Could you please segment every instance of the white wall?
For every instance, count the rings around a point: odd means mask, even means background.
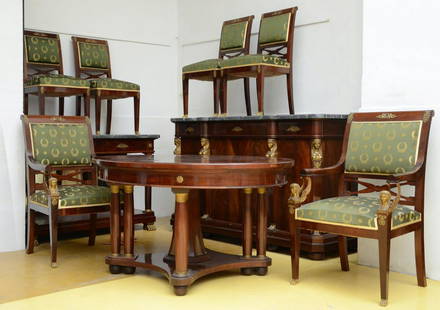
[[[177,0],[148,1],[132,0],[124,5],[118,0],[98,0],[81,3],[68,0],[25,0],[25,28],[40,31],[59,33],[61,40],[65,74],[75,75],[71,36],[85,36],[108,40],[112,65],[113,78],[139,83],[141,87],[140,134],[161,134],[155,145],[156,153],[170,153],[173,147],[174,128],[169,120],[170,117],[177,116],[178,80],[180,74],[177,63]],[[133,106],[132,99],[113,100],[112,134],[134,133],[133,120]],[[153,188],[153,208],[157,216],[168,216],[174,207],[170,190]],[[56,114],[58,106],[55,99],[49,98],[46,105],[46,114]],[[65,115],[74,115],[75,98],[65,99]],[[143,204],[143,188],[135,188],[135,202],[141,209]],[[37,114],[37,98],[30,96],[30,114]],[[103,103],[101,118],[101,132],[105,131],[106,104]],[[91,110],[92,125],[94,123],[94,102],[92,99]]]
[[[363,14],[363,67],[362,90],[362,111],[435,109],[437,114],[433,120],[430,139],[426,174],[425,215],[425,238],[427,273],[428,277],[435,279],[440,279],[440,257],[438,221],[440,217],[440,198],[438,194],[438,177],[440,173],[440,164],[437,160],[440,156],[440,129],[439,120],[440,94],[438,90],[439,86],[440,58],[440,41],[435,34],[436,29],[440,29],[440,21],[437,16],[440,9],[440,3],[435,0],[422,0],[418,1],[406,0],[370,0],[364,1]],[[391,269],[400,272],[415,274],[414,249],[413,234],[393,239],[391,246]],[[359,239],[359,263],[369,265],[378,266],[378,256],[377,243],[372,240]]]
[[[0,40],[2,47],[0,51],[0,59],[7,60],[2,62],[2,68],[3,74],[0,75],[0,92],[1,96],[0,111],[0,194],[1,199],[0,210],[0,252],[20,249],[24,246],[25,209],[23,136],[19,116],[22,110],[22,36],[22,1],[9,1],[2,4],[0,12]]]
[[[294,44],[294,63],[293,67],[294,77],[294,96],[296,113],[347,113],[360,108],[361,64],[362,1],[336,0],[332,1],[322,0],[274,0],[270,1],[254,0],[241,1],[225,0],[220,2],[199,0],[179,1],[179,39],[181,46],[181,64],[183,65],[209,58],[217,58],[222,21],[254,14],[255,18],[252,29],[251,52],[255,54],[260,17],[262,13],[290,7],[298,6]],[[288,114],[285,76],[266,79],[265,85],[265,114]],[[212,92],[212,83],[195,81],[190,81],[189,96],[189,116],[213,115]],[[242,79],[228,83],[228,111],[230,115],[245,115],[245,110]],[[255,80],[251,79],[251,95],[253,113],[257,111]]]

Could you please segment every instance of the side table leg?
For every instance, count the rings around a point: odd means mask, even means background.
[[[251,208],[252,188],[244,188],[245,200],[245,204],[243,210],[242,216],[243,224],[243,232],[242,237],[243,247],[242,245],[243,251],[243,258],[250,258],[252,255],[252,217]],[[249,275],[253,274],[253,268],[241,268],[241,274],[245,275]]]
[[[188,207],[187,203],[188,199],[188,190],[184,189],[174,189],[172,190],[175,195],[176,200],[175,211],[175,219],[174,228],[175,232],[179,232],[174,234],[175,242],[175,269],[173,273],[173,277],[184,277],[187,275],[188,265],[189,236],[188,213]],[[174,286],[174,291],[177,296],[185,295],[187,290],[187,286]]]
[[[119,256],[120,252],[120,208],[119,204],[120,200],[119,193],[120,185],[110,185],[111,193],[110,216],[110,224],[111,244],[111,248],[112,256]],[[112,274],[116,274],[121,272],[120,266],[114,265],[110,265],[109,269]]]
[[[259,202],[258,211],[257,236],[257,256],[260,258],[266,258],[267,234],[267,211],[266,196],[265,194],[267,189],[263,188],[258,188],[258,198]],[[258,275],[265,275],[267,272],[267,267],[259,267],[256,271]]]
[[[124,257],[134,257],[134,232],[133,217],[134,213],[133,196],[133,185],[123,185],[124,193]],[[128,267],[123,267],[123,272],[127,274],[131,274],[135,272],[135,267]]]
[[[145,186],[144,190],[145,196],[145,213],[150,213],[152,212],[151,207],[151,187],[149,186]],[[144,223],[143,228],[145,230],[151,231],[155,231],[156,229],[154,222],[152,223]]]

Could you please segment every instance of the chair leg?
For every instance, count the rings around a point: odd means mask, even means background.
[[[381,297],[380,306],[386,306],[388,302],[388,292],[389,274],[390,252],[390,234],[391,220],[391,216],[387,216],[387,218],[383,226],[379,224],[379,258],[380,280],[380,285]]]
[[[58,115],[63,116],[64,114],[64,97],[59,97],[59,111]]]
[[[84,112],[85,116],[89,117],[90,119],[90,95],[86,94],[85,96],[84,94]],[[79,112],[81,115],[81,105],[80,108],[80,112]]]
[[[101,111],[101,98],[99,89],[96,93],[95,98],[95,127],[96,135],[100,135],[100,129]]]
[[[54,207],[52,207],[50,211],[49,218],[50,241],[51,255],[51,267],[53,268],[57,267],[57,239],[58,223],[57,219],[58,215],[58,210]]]
[[[75,113],[76,116],[80,116],[81,114],[81,96],[76,96],[76,100]]]
[[[425,287],[427,286],[426,278],[425,263],[424,240],[424,231],[423,227],[422,227],[415,231],[415,250],[416,270],[417,276],[418,286]]]
[[[339,248],[339,252],[341,268],[342,271],[349,271],[349,263],[347,253],[347,241],[345,236],[338,236]]]
[[[110,134],[111,129],[112,111],[112,100],[107,100],[107,110],[106,127],[106,134]]]
[[[218,115],[219,113],[219,104],[220,106],[219,99],[219,80],[218,78],[214,78],[213,81],[213,97],[214,111],[214,115]]]
[[[182,80],[183,86],[183,117],[188,116],[188,98],[189,84],[189,80],[184,75]]]
[[[296,284],[299,280],[299,266],[300,244],[301,243],[300,236],[300,230],[295,219],[295,214],[289,214],[289,226],[291,242],[290,246],[291,252],[291,266],[292,278],[291,283],[292,285]]]
[[[223,115],[227,115],[227,79],[226,77],[221,80],[221,112]]]
[[[249,78],[245,78],[243,79],[244,83],[244,92],[245,96],[246,110],[247,116],[251,116],[252,115],[251,106],[250,93]]]
[[[256,82],[257,86],[257,90],[258,108],[258,115],[264,115],[264,73],[262,68],[259,68],[259,70],[257,74]]]
[[[27,246],[26,253],[31,255],[34,251],[35,237],[35,211],[28,207],[27,218]]]
[[[138,135],[139,135],[139,124],[140,106],[140,93],[138,92],[136,96],[134,98],[134,126],[135,134]]]
[[[293,92],[292,77],[292,73],[290,73],[286,75],[287,87],[288,105],[289,107],[289,112],[290,114],[294,114],[294,105]]]
[[[96,228],[97,214],[95,213],[91,214],[90,215],[90,223],[88,246],[93,246],[95,245],[96,233]]]
[[[38,96],[39,100],[39,115],[45,115],[45,98],[44,91],[40,89]]]
[[[29,96],[28,94],[24,94],[23,109],[23,114],[28,115],[28,108]]]

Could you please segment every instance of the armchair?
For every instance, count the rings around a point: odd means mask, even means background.
[[[257,115],[264,115],[264,81],[265,77],[286,75],[288,104],[290,114],[294,114],[293,91],[292,81],[293,75],[292,71],[293,37],[296,13],[298,8],[294,7],[273,12],[266,13],[262,15],[260,23],[258,42],[257,54],[244,55],[225,60],[220,63],[220,68],[223,76],[221,89],[225,93],[222,97],[222,105],[226,114],[227,104],[227,81],[233,79],[244,77],[252,77],[256,78],[257,88],[258,110]]]
[[[37,95],[39,99],[39,115],[45,115],[45,97],[59,97],[59,115],[64,115],[64,97],[73,96],[83,97],[87,107],[89,100],[89,84],[87,81],[63,74],[63,63],[59,35],[25,30],[24,33],[24,92],[23,113],[28,115],[28,109],[29,95]]]
[[[100,135],[101,113],[101,100],[107,100],[107,109],[106,134],[110,134],[112,114],[112,99],[134,98],[134,126],[135,134],[139,134],[140,93],[140,86],[137,84],[112,78],[112,74],[108,41],[76,37],[72,36],[76,74],[77,78],[83,78],[87,79],[90,85],[90,92],[95,101],[95,126],[96,134]],[[81,98],[77,96],[76,109],[77,115],[81,115]],[[85,103],[86,116],[88,109],[88,103]]]
[[[415,259],[418,285],[422,287],[426,286],[426,280],[424,250],[424,189],[426,160],[429,132],[433,111],[413,111],[409,112],[371,113],[356,113],[350,115],[346,127],[341,158],[335,166],[319,169],[306,169],[301,172],[306,181],[303,185],[291,184],[291,196],[289,200],[289,222],[291,237],[292,283],[297,283],[299,279],[299,257],[300,229],[322,231],[341,235],[339,239],[339,252],[342,271],[349,271],[345,236],[350,236],[377,239],[379,248],[380,290],[381,300],[380,305],[385,306],[388,301],[388,278],[390,259],[390,240],[401,235],[414,232],[415,236]],[[328,175],[339,175],[339,189],[338,197],[324,199],[304,204],[310,191],[311,178],[324,177]],[[414,195],[403,195],[399,189],[405,186],[414,187]],[[353,182],[363,186],[356,191],[349,186]],[[358,195],[378,192],[378,196],[370,196]]]
[[[225,106],[219,104],[222,100],[218,97],[223,97],[227,95],[220,86],[221,77],[220,64],[223,59],[228,59],[236,57],[240,55],[245,55],[249,54],[249,47],[252,24],[254,15],[246,17],[225,21],[222,27],[218,57],[217,59],[210,59],[187,65],[182,68],[183,94],[183,102],[184,116],[188,116],[189,79],[213,82],[213,88],[214,114],[218,115],[220,110],[220,114],[226,114]],[[249,77],[238,77],[243,78],[244,84],[245,99],[247,115],[251,115],[251,107],[249,91]]]
[[[27,215],[28,225],[26,254],[34,253],[35,233],[35,217],[37,212],[47,215],[49,219],[51,262],[52,267],[57,267],[57,239],[58,217],[80,214],[90,214],[90,223],[89,245],[94,245],[96,232],[96,217],[98,212],[105,212],[109,210],[110,200],[110,188],[97,185],[96,169],[92,161],[94,154],[93,144],[90,126],[88,118],[75,116],[66,117],[48,116],[31,116],[21,115],[25,139],[26,155],[27,199]],[[38,180],[37,175],[43,175],[43,182]],[[69,185],[63,185],[68,181]]]

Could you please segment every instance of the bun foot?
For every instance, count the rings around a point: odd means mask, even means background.
[[[175,295],[179,296],[183,296],[186,295],[188,286],[174,286],[174,291]]]
[[[136,269],[136,267],[127,266],[123,266],[125,267],[122,267],[122,272],[125,274],[131,274],[135,273]]]
[[[254,269],[252,268],[241,268],[240,271],[241,274],[243,275],[250,276],[248,275],[253,275],[254,273]]]
[[[268,268],[266,267],[259,267],[257,268],[256,269],[256,274],[260,276],[263,276],[267,274],[268,270]]]
[[[117,274],[121,273],[121,267],[117,265],[109,265],[109,270],[111,274]]]
[[[381,299],[380,304],[380,306],[384,307],[387,306],[388,302],[387,299]]]

